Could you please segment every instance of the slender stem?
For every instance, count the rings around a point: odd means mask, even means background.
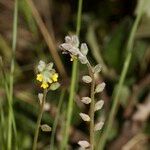
[[[95,93],[94,94],[95,86],[95,80],[93,71],[91,66],[89,62],[88,63],[87,65],[89,69],[89,73],[92,79],[91,88],[91,97],[90,112],[90,120],[91,118],[90,123],[90,146],[91,150],[94,150],[94,112],[95,98],[94,99]]]
[[[77,82],[76,84],[77,74],[77,68],[78,64],[77,60],[74,60],[73,65],[72,72],[71,83],[70,92],[68,106],[67,115],[66,126],[64,136],[64,140],[61,148],[62,150],[66,150],[67,142],[68,142],[69,132],[71,121],[73,109],[73,102],[76,88]],[[78,3],[78,7],[77,22],[76,29],[76,33],[79,37],[81,22],[82,6],[83,1],[84,0],[79,0]]]
[[[13,106],[12,107],[13,103],[13,89],[14,77],[15,61],[15,55],[16,47],[17,35],[17,31],[18,15],[18,0],[15,0],[14,12],[13,27],[13,33],[12,48],[12,54],[11,67],[10,71],[9,86],[9,96],[8,103],[9,107],[8,120],[8,132],[7,139],[8,137],[7,145],[7,149],[10,150],[11,150],[12,142],[12,125],[13,125],[15,133],[16,136],[16,127],[14,119]]]
[[[39,131],[40,127],[43,114],[44,110],[44,105],[46,100],[47,90],[44,90],[43,94],[43,98],[42,102],[40,106],[40,112],[39,112],[37,121],[35,133],[34,137],[33,146],[32,150],[36,150],[37,146],[38,137],[39,135]]]
[[[56,130],[58,123],[60,114],[61,108],[65,93],[65,89],[63,89],[61,93],[60,100],[59,98],[58,111],[56,117],[53,124],[53,126],[52,130],[53,128],[52,132],[50,146],[50,150],[53,150],[54,148],[54,139],[56,131]]]
[[[144,3],[141,6],[141,10],[139,11],[138,16],[137,16],[132,28],[131,31],[128,41],[127,46],[127,54],[123,67],[119,81],[118,88],[117,87],[117,92],[115,92],[113,91],[114,98],[114,102],[113,102],[109,117],[108,116],[108,120],[103,133],[101,139],[100,137],[98,148],[96,149],[101,150],[103,150],[106,143],[107,138],[113,123],[117,110],[118,105],[119,103],[119,99],[123,84],[125,80],[126,75],[128,70],[131,59],[133,48],[135,34],[140,20],[142,16],[142,8],[144,7],[142,7]]]

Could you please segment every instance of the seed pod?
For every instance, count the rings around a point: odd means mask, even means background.
[[[41,106],[43,99],[43,94],[42,93],[38,93],[38,98]]]
[[[90,146],[89,142],[85,141],[86,140],[82,140],[77,143],[84,149],[88,148]]]
[[[99,64],[97,64],[93,69],[94,74],[95,73],[99,73],[101,70],[102,66]]]
[[[87,83],[91,83],[92,82],[92,78],[89,76],[87,75],[82,77],[83,82]]]
[[[99,84],[96,86],[95,92],[98,93],[103,91],[105,87],[106,84],[104,82]]]
[[[89,122],[90,120],[90,119],[89,115],[88,115],[84,113],[81,113],[79,114],[81,118],[85,121]]]
[[[89,97],[82,97],[81,101],[85,104],[90,104],[91,102],[91,98]]]
[[[100,122],[96,124],[95,123],[94,131],[96,131],[101,130],[104,124],[104,122]]]
[[[104,101],[102,100],[100,100],[96,102],[95,106],[94,111],[100,110],[103,106],[104,105]]]
[[[51,127],[49,125],[45,124],[44,124],[42,125],[41,126],[41,130],[45,132],[50,132],[51,131]]]

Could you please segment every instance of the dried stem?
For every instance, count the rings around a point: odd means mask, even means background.
[[[47,90],[44,90],[43,95],[43,99],[41,104],[40,105],[40,110],[37,121],[37,124],[34,137],[33,146],[32,150],[36,150],[37,146],[37,144],[39,132],[40,127],[43,114],[44,110],[44,105],[46,100]]]

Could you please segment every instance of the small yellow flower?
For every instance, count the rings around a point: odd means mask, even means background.
[[[58,73],[54,73],[56,74],[53,74],[52,79],[55,83],[56,82],[58,81]]]
[[[37,80],[41,82],[43,81],[43,75],[41,74],[37,74],[36,80]]]
[[[69,56],[71,56],[70,61],[74,61],[76,58],[77,60],[77,56],[71,55]]]
[[[43,89],[49,88],[47,87],[49,86],[47,82],[43,82],[41,86]]]

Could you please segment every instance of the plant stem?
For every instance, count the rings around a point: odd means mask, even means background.
[[[12,55],[11,66],[10,71],[9,86],[9,90],[8,103],[9,107],[8,118],[8,132],[7,139],[8,137],[7,145],[7,149],[10,150],[11,150],[12,142],[12,124],[14,128],[15,135],[16,137],[16,127],[14,118],[13,107],[13,89],[14,77],[15,61],[16,44],[17,38],[17,31],[18,15],[18,0],[15,0],[14,12],[13,27],[13,33],[12,48]]]
[[[68,105],[67,116],[65,131],[63,144],[61,149],[64,150],[66,150],[66,147],[68,142],[69,132],[71,121],[73,109],[73,102],[76,88],[77,82],[76,84],[77,74],[77,68],[78,64],[77,60],[74,60],[73,63],[72,73],[71,82],[70,92]],[[76,31],[76,35],[78,35],[78,37],[80,32],[81,20],[82,6],[83,0],[79,0],[78,3],[78,9],[77,20]]]
[[[91,150],[94,150],[94,112],[95,100],[94,95],[95,97],[94,89],[95,91],[95,81],[94,74],[92,68],[92,67],[88,61],[88,64],[87,65],[89,69],[89,73],[92,79],[91,86],[91,97],[90,112],[90,120],[91,118],[90,123],[90,146]]]
[[[45,101],[46,101],[47,90],[44,90],[43,95],[43,99],[41,104],[40,105],[40,112],[39,112],[37,121],[35,133],[34,137],[33,146],[32,150],[36,150],[37,146],[38,137],[39,135],[39,131],[40,127],[43,114],[44,110]]]
[[[63,89],[61,93],[60,100],[59,98],[58,111],[56,117],[53,124],[52,132],[50,146],[50,150],[53,150],[54,148],[54,139],[56,131],[56,130],[58,123],[60,114],[61,108],[65,93],[66,89]]]
[[[108,137],[108,135],[112,126],[113,122],[114,121],[117,110],[117,109],[119,102],[120,95],[122,88],[123,84],[125,80],[126,75],[128,70],[131,59],[133,48],[135,34],[139,23],[142,16],[142,8],[144,7],[142,7],[144,3],[142,3],[141,6],[141,8],[136,18],[132,28],[131,31],[128,41],[127,46],[127,50],[126,48],[127,54],[126,59],[125,59],[122,72],[121,73],[117,90],[117,92],[113,91],[114,98],[114,102],[113,102],[109,117],[108,116],[108,120],[105,128],[101,138],[100,137],[98,148],[96,149],[100,150],[103,150],[106,143],[106,141]]]

